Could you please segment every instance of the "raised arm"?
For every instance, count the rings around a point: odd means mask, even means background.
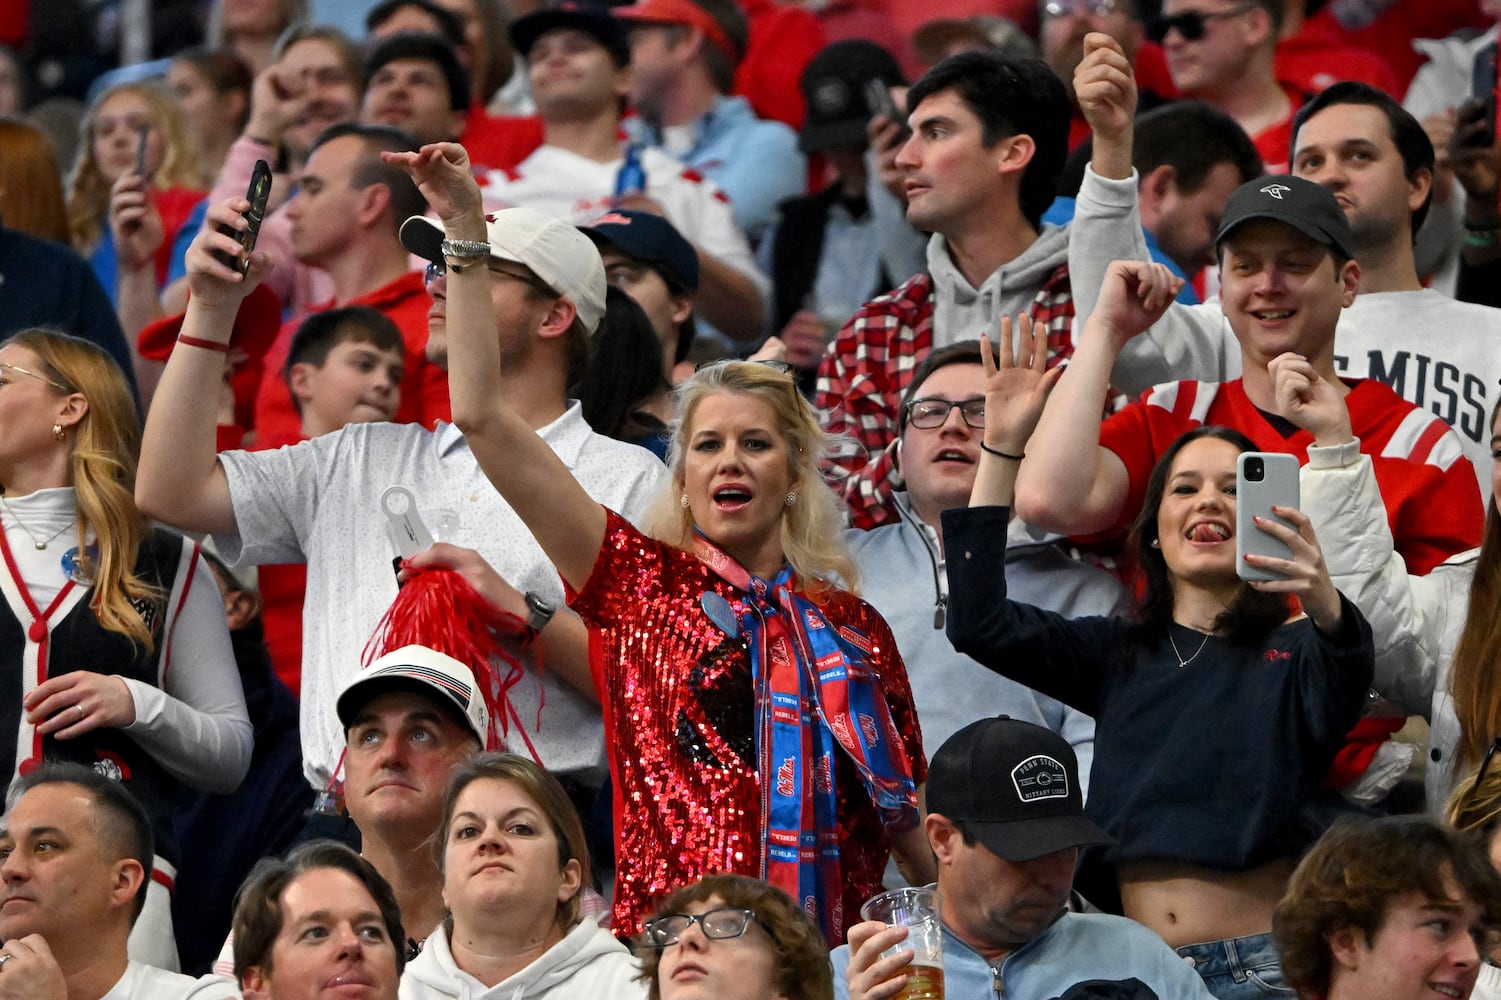
[[[1074,84],[1080,107],[1092,130],[1092,157],[1078,195],[1075,215],[1069,229],[1069,269],[1076,315],[1087,316],[1098,306],[1110,262],[1117,259],[1150,260],[1139,209],[1138,178],[1132,166],[1137,90],[1131,65],[1116,40],[1100,32],[1085,36],[1084,57],[1075,71]],[[1114,387],[1135,395],[1161,382],[1179,379],[1225,380],[1239,374],[1239,354],[1217,305],[1170,307],[1144,336],[1135,338],[1120,350],[1111,376]]]
[[[1016,320],[1021,349],[1019,356],[1014,349],[1011,317],[1001,317],[999,359],[993,360],[988,337],[981,335],[981,356],[986,378],[985,428],[978,468],[970,499],[970,507],[1013,505],[1016,477],[1028,442],[1047,401],[1064,368],[1046,369],[1048,350],[1046,327],[1036,326],[1025,312]]]
[[[1041,415],[1016,480],[1016,512],[1029,523],[1062,533],[1081,534],[1107,529],[1117,520],[1130,488],[1127,470],[1120,458],[1099,444],[1101,422],[1115,359],[1122,345],[1157,320],[1171,303],[1182,283],[1165,266],[1137,261],[1116,261],[1109,266],[1098,305],[1085,324],[1086,333]]]
[[[499,317],[491,298],[492,283],[498,279],[482,266],[449,267],[443,289],[434,284],[435,298],[444,298],[452,414],[485,474],[527,526],[568,585],[577,591],[589,577],[604,539],[606,522],[604,509],[586,493],[559,458],[496,388],[503,384],[498,322],[541,322],[542,335],[561,336],[576,318],[574,306],[562,298],[551,302],[544,316]],[[456,143],[429,144],[416,152],[383,154],[384,160],[410,174],[442,222],[448,239],[483,242],[489,239],[480,194],[467,153]],[[537,332],[530,328],[521,334],[531,338]]]
[[[225,360],[235,317],[242,302],[270,264],[270,257],[261,249],[252,254],[248,277],[214,257],[215,249],[235,257],[241,251],[234,239],[217,231],[219,223],[241,230],[247,225],[242,214],[249,207],[244,198],[233,198],[210,206],[205,225],[188,250],[186,264],[191,294],[179,338],[162,374],[145,425],[136,484],[136,503],[148,515],[185,531],[235,534],[237,527],[226,477],[216,458],[216,422]]]
[[[1328,572],[1334,584],[1370,621],[1376,653],[1374,688],[1413,714],[1430,716],[1433,694],[1442,666],[1450,660],[1463,623],[1472,564],[1445,565],[1428,576],[1411,576],[1394,543],[1370,458],[1359,451],[1359,442],[1352,434],[1347,409],[1339,392],[1299,355],[1285,354],[1270,362],[1278,414],[1315,435],[1300,477],[1301,506],[1323,538]]]

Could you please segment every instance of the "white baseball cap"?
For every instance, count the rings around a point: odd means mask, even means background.
[[[587,332],[594,332],[605,312],[607,279],[601,257],[593,242],[575,227],[555,217],[531,208],[515,207],[487,216],[487,236],[493,257],[525,264],[550,288],[573,304]],[[430,261],[442,261],[441,244],[446,235],[440,222],[424,216],[413,216],[404,222],[400,231],[401,241],[408,250]]]
[[[479,740],[481,748],[486,747],[489,725],[488,711],[471,669],[456,659],[424,646],[413,644],[387,653],[346,682],[337,697],[336,712],[346,731],[353,723],[360,708],[377,695],[390,690],[408,690],[437,698],[441,704],[455,708]]]

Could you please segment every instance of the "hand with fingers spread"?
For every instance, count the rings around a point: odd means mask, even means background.
[[[1288,594],[1298,598],[1304,610],[1320,631],[1326,634],[1335,634],[1340,627],[1342,616],[1340,596],[1329,575],[1323,554],[1308,516],[1295,508],[1272,506],[1272,513],[1295,526],[1290,528],[1271,519],[1254,517],[1256,527],[1263,532],[1286,543],[1293,553],[1293,558],[1287,559],[1248,553],[1243,558],[1251,565],[1280,574],[1283,579],[1264,581],[1248,581],[1250,586],[1260,591]]]
[[[1341,394],[1334,384],[1320,376],[1305,357],[1289,351],[1268,362],[1268,371],[1272,378],[1277,414],[1314,435],[1316,445],[1323,447],[1339,445],[1354,440],[1348,410]]]
[[[235,237],[219,231],[221,225],[230,227],[236,232],[244,232],[249,224],[244,214],[250,207],[246,198],[236,197],[208,207],[204,226],[192,242],[185,257],[185,265],[191,297],[189,306],[217,308],[232,306],[237,310],[240,303],[259,283],[273,265],[269,255],[258,250],[249,254],[250,266],[245,275],[219,257],[219,253],[232,260],[240,260],[245,254]]]
[[[1000,319],[999,350],[993,355],[988,335],[981,335],[981,359],[986,381],[986,418],[984,444],[990,451],[1022,456],[1048,398],[1062,373],[1062,366],[1047,370],[1048,340],[1046,327],[1035,324],[1028,314],[1020,314],[1016,321],[1014,338],[1012,319],[1005,315]]]
[[[1162,264],[1135,260],[1118,260],[1109,264],[1094,311],[1088,316],[1087,325],[1091,328],[1086,338],[1105,337],[1116,353],[1128,341],[1160,320],[1182,288],[1183,281]]]
[[[119,265],[124,269],[133,270],[153,266],[157,252],[165,239],[163,223],[150,196],[149,180],[131,170],[121,175],[112,186],[108,214],[108,219]]]
[[[895,996],[905,987],[914,953],[911,948],[902,948],[893,955],[882,957],[883,953],[903,941],[909,934],[907,927],[893,927],[879,921],[864,921],[853,926],[848,930],[849,960],[845,974],[850,1000],[886,1000]]]
[[[45,939],[39,934],[29,934],[6,941],[0,952],[0,1000],[67,1000],[69,994],[64,976]]]
[[[26,695],[22,705],[29,723],[35,726],[39,734],[67,740],[101,728],[124,728],[136,720],[135,702],[123,678],[86,671],[73,671],[44,681]]]

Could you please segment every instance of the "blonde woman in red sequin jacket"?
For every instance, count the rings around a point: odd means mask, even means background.
[[[876,612],[833,581],[855,578],[849,560],[836,546],[839,504],[816,472],[824,438],[789,374],[765,365],[734,361],[702,370],[679,390],[680,418],[671,453],[673,485],[649,538],[588,497],[506,397],[527,390],[505,381],[502,359],[537,337],[581,337],[597,324],[605,309],[605,276],[597,253],[582,233],[526,209],[509,209],[486,223],[466,153],[456,144],[439,144],[385,158],[414,176],[449,237],[439,249],[428,230],[425,254],[448,269],[431,287],[435,302],[430,350],[447,348],[454,419],[491,481],[527,524],[568,585],[572,605],[590,627],[596,688],[603,704],[614,780],[617,853],[614,928],[619,935],[637,932],[654,898],[703,875],[726,870],[766,878],[814,913],[829,940],[841,940],[862,899],[881,889],[881,870],[891,849],[919,884],[934,877],[931,853],[920,828],[915,791],[926,769],[908,680],[889,630]],[[419,220],[403,229],[409,246],[423,253]],[[490,581],[473,573],[482,593]]]

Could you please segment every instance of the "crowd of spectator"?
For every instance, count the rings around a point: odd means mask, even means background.
[[[20,0],[0,12],[0,724],[10,791],[0,832],[0,1000],[619,997],[628,1000],[930,1000],[976,998],[1501,998],[1501,386],[1501,151],[1494,0],[635,0],[365,0],[363,37],[320,22],[301,0]],[[931,887],[942,965],[917,948],[918,925],[872,919],[866,901],[899,886]],[[1270,455],[1296,460],[1297,501],[1253,511],[1241,492]]]

